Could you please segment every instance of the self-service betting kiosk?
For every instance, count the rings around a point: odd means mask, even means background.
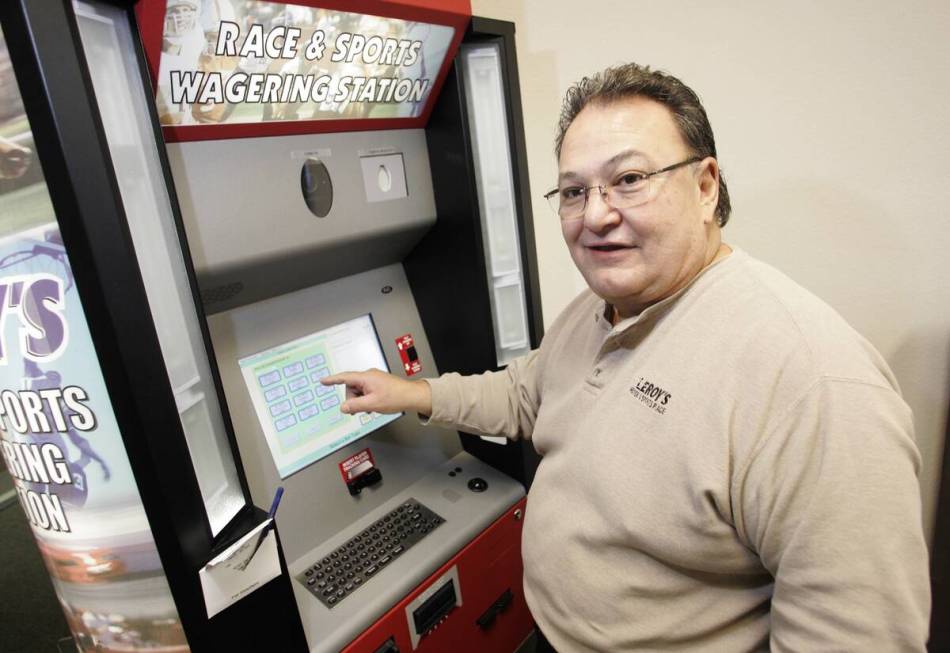
[[[169,155],[198,276],[209,313],[208,324],[247,479],[256,504],[266,505],[280,485],[286,489],[277,519],[304,627],[313,651],[362,650],[417,650],[427,637],[432,651],[469,646],[474,650],[514,650],[532,628],[521,589],[520,530],[526,488],[521,483],[464,451],[457,432],[421,426],[418,415],[342,414],[343,387],[322,385],[319,379],[334,372],[375,368],[417,378],[441,372],[419,304],[429,300],[428,311],[451,313],[454,298],[468,292],[456,281],[442,289],[412,286],[414,249],[439,221],[424,129],[253,138],[169,144]],[[432,285],[445,285],[455,272],[445,268]],[[528,347],[527,319],[518,346]],[[515,319],[527,317],[523,306],[515,305]]]
[[[536,456],[528,443],[499,441],[420,424],[419,415],[342,414],[343,388],[319,383],[328,373],[376,367],[414,380],[450,371],[469,374],[497,368],[540,344],[542,326],[512,24],[472,17],[466,0],[300,0],[293,4],[245,0],[84,0],[52,6],[38,0],[25,0],[0,11],[62,236],[134,480],[162,566],[153,570],[175,603],[158,618],[139,619],[157,633],[153,643],[180,652],[182,632],[193,650],[291,650],[367,652],[515,651],[534,627],[523,595],[520,536]],[[278,488],[276,579],[240,591],[222,612],[212,613],[199,579],[212,559],[261,524]],[[127,600],[127,611],[154,612],[148,598],[105,587],[94,601]],[[87,592],[65,599],[67,614],[109,613],[91,604]],[[76,621],[89,643],[98,635]]]
[[[515,651],[533,627],[521,587],[520,532],[533,461],[522,444],[478,440],[436,427],[422,427],[418,415],[342,414],[343,387],[321,385],[320,379],[335,372],[378,368],[411,378],[493,369],[538,344],[540,316],[521,138],[511,25],[478,20],[469,30],[424,127],[336,131],[259,136],[251,127],[239,138],[205,138],[167,143],[168,155],[217,364],[253,503],[267,506],[279,486],[285,490],[276,520],[307,642],[312,651]]]

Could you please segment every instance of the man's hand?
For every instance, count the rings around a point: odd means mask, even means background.
[[[347,415],[362,412],[396,413],[406,411],[429,415],[432,411],[430,386],[424,380],[409,381],[375,369],[362,372],[345,372],[321,378],[322,385],[346,384],[346,399],[340,410]]]

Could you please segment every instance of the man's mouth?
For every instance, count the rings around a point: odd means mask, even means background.
[[[606,252],[619,251],[617,250],[628,249],[633,246],[622,245],[618,244],[602,244],[600,245],[591,245],[587,246],[588,248],[597,251]]]

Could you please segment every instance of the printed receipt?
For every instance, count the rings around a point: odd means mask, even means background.
[[[275,533],[271,527],[273,520],[267,519],[262,523],[209,562],[198,572],[209,618],[215,615],[280,575],[280,567]],[[265,527],[267,531],[262,542],[258,547],[258,542]]]

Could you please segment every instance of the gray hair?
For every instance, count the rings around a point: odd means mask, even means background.
[[[716,157],[716,148],[712,129],[705,111],[697,94],[677,78],[667,73],[633,63],[608,68],[590,77],[585,77],[570,87],[564,96],[555,139],[555,152],[559,158],[566,131],[580,112],[590,103],[607,104],[630,97],[644,97],[663,104],[670,110],[682,138],[695,156]],[[720,169],[719,180],[719,194],[716,209],[717,222],[721,227],[727,223],[732,210],[726,182]]]

